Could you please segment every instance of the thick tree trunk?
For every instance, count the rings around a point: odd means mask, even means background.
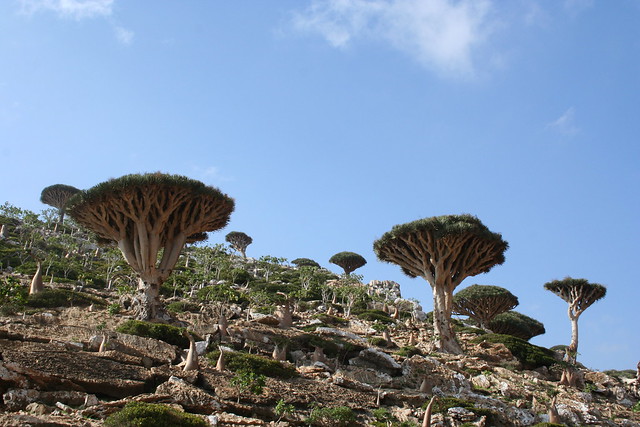
[[[463,351],[457,340],[450,321],[451,312],[452,308],[451,303],[452,300],[451,295],[447,295],[446,289],[441,286],[433,286],[434,306],[433,317],[434,325],[434,329],[436,341],[436,348],[442,352],[454,354],[462,354]]]
[[[35,294],[40,292],[44,290],[44,286],[42,276],[42,269],[41,262],[37,262],[37,269],[31,282],[30,290],[29,294]]]
[[[159,320],[168,320],[170,317],[164,309],[160,300],[159,295],[160,283],[154,283],[154,281],[150,281],[146,282],[139,278],[138,289],[138,294],[139,306],[137,309],[137,318],[140,320],[150,321]]]

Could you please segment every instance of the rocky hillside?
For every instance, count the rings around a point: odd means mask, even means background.
[[[549,410],[554,410],[565,425],[640,426],[638,390],[633,380],[582,369],[584,380],[578,388],[558,385],[561,370],[550,352],[522,341],[504,341],[473,328],[458,325],[458,334],[466,353],[462,356],[432,353],[430,324],[414,319],[388,321],[386,329],[376,326],[384,322],[326,315],[323,305],[311,302],[294,314],[292,327],[280,328],[278,318],[232,304],[228,324],[222,326],[203,313],[186,311],[175,313],[175,325],[187,327],[197,340],[198,369],[182,370],[189,340],[177,345],[161,340],[119,332],[133,317],[125,309],[114,310],[123,300],[116,292],[86,288],[55,308],[26,309],[0,318],[0,425],[98,426],[131,401],[162,404],[197,416],[211,425],[326,425],[421,426],[426,402],[435,396],[431,426],[529,426],[549,421]],[[253,388],[242,383],[243,376],[253,369]],[[264,364],[251,364],[238,358],[250,354]],[[219,349],[223,351],[227,367],[217,368]],[[22,286],[26,286],[30,277],[22,276]],[[49,287],[64,289],[66,285],[54,284]]]

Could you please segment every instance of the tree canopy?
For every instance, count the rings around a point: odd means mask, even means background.
[[[355,270],[365,265],[367,261],[366,262],[365,258],[358,254],[353,252],[344,251],[334,254],[329,260],[330,263],[340,266],[344,271],[345,275],[348,275]]]
[[[545,333],[546,331],[542,323],[534,319],[516,311],[508,311],[497,315],[497,316],[487,324],[489,328],[494,333],[514,336],[528,341],[529,340],[534,337]]]
[[[499,314],[506,312],[514,308],[519,304],[518,298],[506,289],[501,287],[496,286],[482,285],[475,284],[455,293],[453,301],[453,313],[468,316],[479,323],[482,328],[487,328],[490,321]]]
[[[77,193],[81,191],[73,186],[62,184],[55,184],[42,189],[40,200],[43,203],[56,208],[59,214],[59,223],[63,222],[67,203],[70,198]]]
[[[158,173],[128,175],[101,183],[87,190],[77,193],[68,203],[68,211],[77,223],[94,232],[101,241],[115,241],[130,266],[139,274],[147,298],[153,300],[151,304],[157,306],[157,288],[170,274],[186,242],[203,239],[202,233],[218,230],[226,225],[234,208],[234,200],[217,189],[183,176]],[[155,316],[144,311],[143,317],[151,318]],[[147,292],[149,287],[153,289],[152,293]]]
[[[395,226],[374,243],[373,248],[378,258],[382,261],[399,265],[404,273],[411,277],[422,277],[432,286],[434,297],[434,325],[439,349],[459,354],[462,350],[457,342],[450,324],[453,290],[467,277],[488,272],[492,267],[504,263],[504,253],[509,246],[499,233],[491,232],[477,217],[467,214],[462,215],[448,215],[426,218]]]
[[[253,242],[252,238],[243,232],[231,231],[225,237],[226,242],[228,242],[232,248],[238,251],[242,254],[243,258],[246,258],[246,248]]]
[[[307,258],[297,258],[293,260],[292,259],[291,263],[298,267],[314,267],[318,268],[322,267],[315,261],[311,259]]]

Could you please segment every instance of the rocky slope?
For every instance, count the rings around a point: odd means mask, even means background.
[[[105,307],[64,307],[0,317],[0,426],[99,426],[107,416],[118,411],[129,401],[164,403],[200,416],[212,425],[227,426],[252,425],[308,425],[314,408],[349,407],[354,418],[347,425],[422,426],[423,407],[433,394],[437,396],[431,426],[529,426],[548,421],[551,398],[555,395],[555,409],[565,425],[640,426],[639,397],[635,383],[601,373],[583,370],[584,384],[579,388],[558,385],[560,371],[553,366],[530,370],[502,344],[484,341],[471,331],[458,333],[466,353],[462,356],[434,353],[430,347],[430,329],[427,323],[398,322],[390,328],[390,342],[382,341],[370,322],[354,319],[331,323],[331,317],[323,318],[313,309],[295,315],[293,328],[280,329],[275,318],[247,313],[236,306],[236,317],[229,320],[229,336],[221,336],[217,323],[198,313],[179,314],[175,322],[210,340],[199,344],[199,350],[223,348],[227,351],[248,351],[271,358],[275,347],[287,344],[287,364],[295,368],[297,375],[291,378],[268,377],[262,393],[239,392],[233,383],[234,374],[228,370],[216,371],[215,360],[199,357],[199,370],[183,371],[181,364],[186,350],[158,340],[115,332],[116,327],[130,317],[130,313],[110,314]],[[119,297],[114,293],[89,289],[89,293],[114,303]],[[338,425],[338,421],[325,418],[314,420],[315,425]],[[276,410],[277,405],[290,405],[287,410]],[[105,334],[109,341],[99,352]]]

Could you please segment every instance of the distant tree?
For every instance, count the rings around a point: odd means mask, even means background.
[[[366,264],[366,259],[357,253],[344,251],[334,254],[329,260],[330,263],[340,266],[344,271],[345,275],[349,275],[350,273]]]
[[[225,238],[226,242],[228,242],[232,248],[238,251],[242,254],[243,258],[246,259],[246,249],[253,241],[253,239],[245,233],[236,231],[232,231],[227,234]]]
[[[166,316],[159,299],[160,285],[169,277],[185,244],[202,238],[202,233],[225,227],[234,208],[234,201],[217,189],[182,176],[153,173],[138,175],[128,175],[101,183],[88,190],[79,193],[69,202],[68,213],[78,223],[94,232],[101,241],[114,241],[131,267],[139,276],[139,306],[138,317],[143,320],[159,319]]]
[[[68,200],[74,195],[81,191],[80,190],[72,186],[61,184],[56,184],[44,188],[41,193],[40,201],[43,203],[53,207],[57,209],[59,215],[58,224],[63,224],[64,217]]]
[[[533,337],[543,334],[546,332],[544,325],[540,322],[519,312],[513,311],[509,311],[504,313],[499,314],[488,323],[488,329],[497,334],[504,334],[514,336],[528,341]]]
[[[315,261],[311,259],[307,258],[297,258],[293,260],[292,259],[291,263],[298,267],[313,267],[320,268],[321,266]]]
[[[508,243],[502,239],[500,234],[492,232],[475,217],[471,215],[447,215],[422,219],[395,226],[374,243],[374,251],[381,261],[398,264],[404,273],[411,277],[423,277],[432,287],[434,299],[434,328],[437,341],[436,345],[439,350],[452,353],[462,353],[462,349],[456,339],[450,321],[453,305],[453,290],[467,277],[488,272],[491,268],[504,262],[504,253],[508,247]]]
[[[482,285],[475,284],[455,293],[453,300],[453,314],[465,315],[476,321],[482,329],[487,329],[489,323],[495,316],[515,308],[518,304],[518,298],[506,289],[501,287],[496,286]]]
[[[590,306],[597,301],[603,298],[606,294],[606,287],[600,284],[588,282],[586,279],[575,279],[568,277],[561,280],[556,280],[548,282],[544,285],[544,288],[554,293],[568,303],[568,316],[571,322],[572,329],[571,342],[569,346],[569,351],[574,354],[573,362],[578,351],[578,320],[581,314]]]

